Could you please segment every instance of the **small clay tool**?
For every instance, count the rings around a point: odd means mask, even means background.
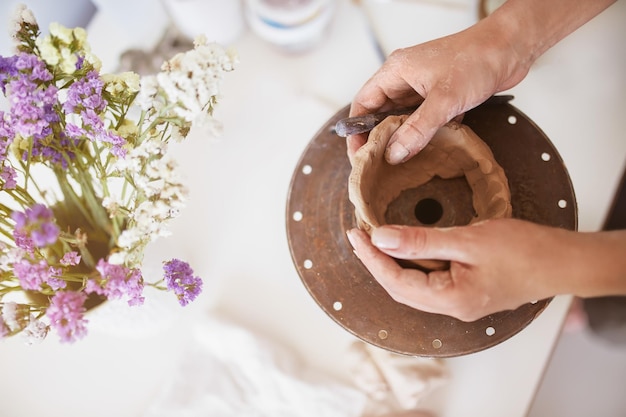
[[[391,111],[369,114],[362,116],[351,117],[343,119],[337,122],[335,129],[338,136],[343,137],[367,132],[371,130],[388,116],[410,114],[414,112],[419,106],[412,106],[414,107],[409,107],[392,110]]]
[[[372,129],[388,116],[395,115],[412,114],[420,105],[416,106],[408,107],[396,109],[384,112],[369,114],[362,116],[351,117],[339,120],[335,126],[335,131],[338,136],[343,137],[368,132]],[[497,96],[493,96],[487,99],[484,104],[502,104],[511,101],[514,97],[511,95],[501,95]]]

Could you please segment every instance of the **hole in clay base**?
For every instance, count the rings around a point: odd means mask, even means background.
[[[549,153],[545,152],[541,155],[542,160],[546,162],[550,161],[551,157],[551,155]]]
[[[567,207],[567,201],[562,199],[558,201],[558,207],[563,209]]]
[[[303,265],[305,269],[311,269],[313,266],[313,262],[311,260],[307,259],[303,262]]]
[[[436,200],[431,198],[425,198],[417,203],[414,213],[417,220],[423,224],[428,225],[433,224],[440,220],[443,214],[443,208],[440,203]]]
[[[309,165],[304,165],[302,168],[302,170],[303,174],[308,175],[312,172],[312,167]]]
[[[509,124],[513,125],[516,124],[517,120],[516,116],[512,115],[510,115],[507,120]]]
[[[492,336],[494,335],[496,331],[494,327],[487,327],[485,331],[487,336]]]
[[[298,211],[297,211],[293,213],[293,220],[297,222],[301,221],[303,218],[303,216],[302,212]]]
[[[341,302],[339,301],[337,301],[333,303],[333,309],[336,311],[340,311],[343,307]]]

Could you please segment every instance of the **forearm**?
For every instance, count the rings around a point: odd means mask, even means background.
[[[563,266],[561,277],[563,287],[561,293],[568,293],[582,297],[590,297],[612,295],[626,295],[626,230],[617,231],[590,233],[577,233],[569,247],[563,253],[566,259],[560,259]]]
[[[542,54],[551,47],[614,3],[617,0],[509,0],[485,19],[488,23],[498,25],[502,30],[504,36],[515,50],[521,60],[529,66]]]

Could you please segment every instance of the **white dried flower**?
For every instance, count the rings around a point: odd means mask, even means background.
[[[31,10],[27,8],[27,6],[23,4],[18,4],[15,9],[10,21],[9,36],[16,42],[18,42],[17,34],[22,28],[26,24],[36,26],[37,24],[35,17]]]
[[[36,343],[39,343],[45,339],[50,328],[47,324],[40,320],[31,317],[30,323],[28,325],[21,333],[24,338],[25,343],[28,345],[32,345]]]
[[[163,103],[157,99],[159,85],[155,76],[149,75],[141,78],[139,93],[135,101],[141,108],[142,110],[146,111],[153,110],[158,112],[163,106]]]
[[[18,318],[18,303],[11,301],[4,303],[2,309],[2,319],[9,329],[13,331],[17,330],[21,327],[20,325],[20,321]]]
[[[37,22],[33,13],[25,4],[18,4],[15,9],[12,17],[12,21],[16,23],[22,25],[20,24],[26,23],[32,25],[37,25]]]
[[[111,254],[110,254],[107,260],[110,264],[118,265],[122,265],[125,263],[127,256],[127,252],[125,251],[118,251]]]
[[[224,72],[233,71],[237,59],[234,53],[225,51],[223,47],[216,43],[207,43],[206,38],[198,37],[194,43],[194,49],[184,53],[179,53],[163,64],[162,71],[156,77],[157,85],[166,95],[168,102],[180,104],[173,111],[175,115],[190,123],[194,122],[198,115],[204,113],[210,115],[219,93],[220,84]]]

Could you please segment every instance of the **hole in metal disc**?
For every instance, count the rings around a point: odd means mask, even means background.
[[[333,303],[333,309],[336,311],[340,311],[342,308],[343,307],[341,302],[339,301],[337,301]]]
[[[441,340],[437,339],[434,339],[432,342],[432,344],[433,348],[438,349],[442,347],[442,343]]]
[[[567,207],[567,201],[562,199],[558,201],[558,207],[563,209]]]
[[[313,266],[313,262],[311,260],[307,259],[303,262],[303,265],[305,269],[311,269]]]
[[[551,157],[552,156],[548,153],[544,152],[541,156],[542,160],[548,162],[546,161],[550,161]]]
[[[378,333],[378,337],[381,339],[387,339],[388,335],[388,332],[385,330],[380,330]]]
[[[304,165],[302,168],[302,173],[306,175],[309,175],[312,171],[312,167],[309,165]]]
[[[490,326],[491,327],[487,327],[485,331],[487,336],[492,336],[494,335],[496,331],[495,328]]]
[[[428,225],[433,224],[440,220],[443,214],[443,208],[441,204],[436,200],[431,198],[425,198],[418,202],[414,210],[415,216],[417,220],[424,224]]]
[[[303,218],[303,216],[302,212],[298,211],[297,211],[293,213],[293,220],[297,222],[301,221]]]
[[[513,125],[517,123],[517,119],[516,116],[512,115],[510,115],[507,120],[509,124]]]

